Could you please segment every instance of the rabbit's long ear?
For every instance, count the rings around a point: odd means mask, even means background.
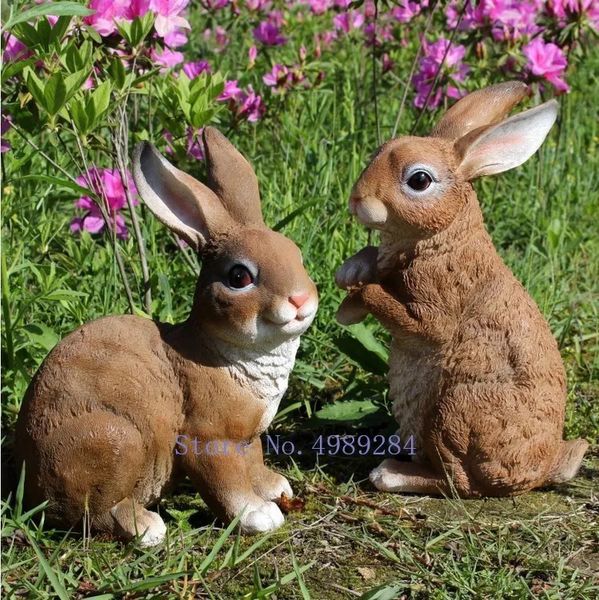
[[[503,120],[514,106],[530,93],[529,87],[522,82],[512,81],[493,85],[469,94],[461,99],[448,110],[432,131],[430,135],[434,137],[440,137],[451,140],[457,140],[471,131],[480,127],[494,124]]]
[[[231,216],[239,223],[263,225],[258,180],[251,165],[223,134],[213,127],[205,127],[203,137],[206,154],[206,160],[208,172],[208,185],[216,193]]]
[[[539,148],[556,120],[559,105],[555,99],[534,108],[515,115],[496,125],[480,128],[471,132],[456,142],[453,149],[461,160],[457,173],[467,181],[480,176],[496,174],[518,166],[530,158]]]
[[[198,250],[202,248],[211,235],[225,229],[231,220],[218,197],[208,188],[191,176],[177,169],[164,158],[151,143],[142,142],[136,148],[133,160],[133,176],[138,192],[150,210],[159,220]]]

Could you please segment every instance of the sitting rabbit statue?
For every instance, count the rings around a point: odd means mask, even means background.
[[[536,304],[500,258],[485,227],[477,196],[470,182],[479,176],[496,174],[521,165],[540,147],[556,118],[558,105],[555,99],[506,119],[510,109],[530,92],[521,82],[506,82],[471,93],[450,108],[428,137],[404,137],[388,141],[376,153],[352,189],[349,210],[364,225],[381,231],[381,246],[365,248],[346,261],[335,274],[338,286],[349,291],[337,314],[340,324],[357,323],[371,312],[392,335],[389,371],[390,394],[401,440],[413,439],[417,451],[412,463],[389,459],[371,472],[370,479],[380,491],[457,494],[464,497],[517,495],[540,486],[567,481],[576,474],[588,444],[583,440],[563,441],[562,436],[566,395],[565,374],[557,344]]]
[[[203,262],[189,319],[174,326],[131,315],[106,317],[85,324],[59,343],[40,366],[26,393],[17,424],[18,458],[26,463],[26,499],[30,505],[49,501],[45,515],[56,524],[71,527],[88,517],[92,529],[127,539],[139,534],[142,545],[155,545],[164,539],[167,528],[159,515],[149,510],[181,476],[188,475],[207,505],[226,522],[241,514],[240,527],[248,533],[277,529],[285,520],[276,502],[282,494],[293,495],[287,479],[264,466],[260,435],[274,418],[294,363],[300,335],[311,325],[318,304],[316,287],[304,269],[299,248],[287,238],[269,229],[263,221],[257,179],[250,164],[216,128],[205,128],[204,137],[208,174],[208,186],[175,168],[148,143],[139,144],[134,159],[134,179],[142,199],[155,216],[198,251]],[[199,454],[192,446],[200,442]]]

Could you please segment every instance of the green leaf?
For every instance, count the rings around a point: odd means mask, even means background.
[[[110,77],[116,88],[120,90],[124,87],[126,75],[124,66],[120,58],[116,58],[112,60],[108,69],[108,73]]]
[[[335,341],[337,347],[340,351],[362,367],[365,371],[380,375],[386,375],[388,368],[388,353],[384,346],[377,341],[369,328],[361,323],[348,327]]]
[[[109,107],[112,88],[110,81],[105,81],[96,88],[91,97],[95,112],[95,120],[97,120]]]
[[[17,75],[27,67],[32,66],[37,60],[33,58],[28,58],[30,59],[16,61],[11,63],[4,63],[2,66],[1,82],[3,83],[9,79]]]
[[[70,189],[81,195],[90,195],[90,190],[75,183],[67,179],[63,179],[58,177],[41,174],[31,174],[29,175],[24,175],[19,177],[19,181],[33,180],[37,182],[45,182],[65,187]]]
[[[52,586],[57,596],[62,600],[69,600],[69,595],[57,573],[48,562],[44,554],[38,546],[32,535],[26,530],[24,530],[30,544],[38,558],[40,564]]]
[[[52,116],[56,115],[65,103],[67,90],[66,89],[65,82],[61,73],[54,73],[47,82],[44,88],[44,96],[46,103],[45,107],[48,113]]]
[[[381,410],[381,407],[368,400],[351,400],[349,401],[339,401],[328,404],[319,410],[315,412],[315,416],[318,420],[336,423],[361,420],[368,416]]]
[[[80,90],[83,84],[89,76],[91,71],[91,65],[88,67],[86,67],[79,71],[67,76],[64,80],[66,88],[66,100],[68,101],[74,94]]]
[[[23,326],[23,328],[27,336],[32,343],[41,347],[48,351],[49,351],[59,342],[59,336],[51,329],[45,325],[36,323],[31,323]]]
[[[32,8],[22,12],[15,12],[2,29],[2,31],[9,30],[18,24],[27,22],[43,16],[51,15],[56,16],[87,16],[93,14],[95,11],[89,9],[82,4],[71,1],[61,1],[57,2],[50,2],[38,5]]]
[[[80,134],[85,135],[88,133],[90,126],[90,121],[87,115],[86,108],[83,102],[79,100],[73,99],[69,104],[69,113],[77,130]]]
[[[401,593],[404,588],[400,585],[388,584],[383,584],[385,585],[378,586],[366,592],[360,596],[359,600],[394,600],[400,597]]]
[[[30,67],[27,67],[24,73],[25,82],[32,96],[40,108],[45,109],[46,105],[45,106],[44,84]]]

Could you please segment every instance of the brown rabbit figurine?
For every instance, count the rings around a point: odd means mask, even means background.
[[[462,497],[516,495],[540,486],[567,481],[576,474],[588,444],[583,440],[562,440],[566,391],[564,368],[555,339],[534,301],[499,257],[487,232],[471,180],[482,175],[493,175],[521,165],[539,148],[556,119],[558,104],[553,100],[506,119],[511,108],[529,93],[526,84],[510,81],[466,95],[449,110],[428,137],[402,137],[386,143],[377,152],[356,183],[350,197],[350,210],[365,226],[381,230],[381,246],[365,248],[343,264],[335,275],[339,286],[350,291],[337,313],[341,324],[357,323],[371,312],[392,334],[389,372],[390,394],[401,440],[413,435],[417,452],[412,463],[387,459],[369,475],[372,482],[381,491],[451,494],[453,488]]]
[[[163,539],[167,528],[159,515],[146,509],[157,502],[179,476],[188,475],[211,509],[226,521],[242,513],[239,525],[248,533],[278,528],[285,520],[275,501],[283,494],[293,495],[288,480],[264,466],[260,436],[272,420],[287,385],[301,334],[310,326],[317,308],[317,290],[303,267],[301,253],[292,241],[266,227],[262,217],[257,179],[250,164],[217,129],[207,128],[204,133],[208,172],[208,187],[174,167],[147,142],[138,146],[134,160],[134,177],[140,195],[154,215],[201,254],[202,266],[189,319],[174,326],[135,316],[111,316],[85,324],[57,344],[36,373],[24,399],[17,426],[18,458],[26,463],[26,500],[33,505],[48,499],[47,516],[54,523],[72,527],[88,517],[92,529],[126,538],[139,534],[143,545],[155,545]]]

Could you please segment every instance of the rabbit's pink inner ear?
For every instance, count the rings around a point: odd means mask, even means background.
[[[537,151],[545,139],[556,119],[558,110],[558,101],[553,100],[513,116],[497,124],[476,129],[457,141],[454,145],[455,154],[460,163],[456,173],[465,180],[470,180],[480,176],[500,173],[521,165]]]
[[[171,164],[149,143],[141,143],[136,149],[133,161],[133,174],[136,186],[141,197],[150,210],[159,220],[185,240],[197,250],[201,249],[210,237],[230,227],[231,219],[218,198],[211,190],[189,175],[177,169]]]
[[[522,82],[512,81],[493,85],[466,95],[450,108],[431,132],[431,137],[439,137],[450,140],[457,140],[472,131],[483,126],[495,124],[503,120],[514,106],[530,93],[529,87]]]
[[[251,165],[223,134],[213,127],[206,127],[203,132],[208,176],[208,185],[218,196],[233,219],[239,223],[261,225],[265,224],[262,216],[258,180]]]

